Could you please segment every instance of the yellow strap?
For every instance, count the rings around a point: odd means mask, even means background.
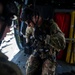
[[[69,38],[73,38],[74,25],[74,16],[75,12],[74,10],[71,14],[71,22],[70,29]],[[69,63],[71,54],[72,45],[72,41],[70,41],[68,45],[67,54],[66,58],[66,62]],[[71,62],[72,64],[72,59]],[[73,54],[72,55],[73,57]]]
[[[73,49],[72,48],[73,52],[72,50],[71,62],[69,63],[74,64],[75,62],[75,43],[74,42],[72,47]],[[74,31],[73,38],[75,38],[75,26],[74,27]],[[75,12],[74,14],[74,22],[75,20]],[[75,23],[73,24],[75,25]]]

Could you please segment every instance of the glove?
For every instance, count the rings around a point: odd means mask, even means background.
[[[30,55],[32,53],[32,49],[30,48],[30,44],[28,43],[27,42],[25,48],[24,53]]]

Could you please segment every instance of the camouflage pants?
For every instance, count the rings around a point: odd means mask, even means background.
[[[55,67],[56,69],[55,63],[54,63],[49,59],[44,60],[44,61],[40,58],[37,57],[33,55],[31,55],[28,60],[26,66],[26,75],[55,75]],[[43,61],[43,62],[42,63],[42,61]],[[40,73],[39,74],[39,72],[40,72]]]

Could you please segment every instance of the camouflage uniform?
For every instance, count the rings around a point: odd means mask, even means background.
[[[0,52],[0,75],[22,75],[21,71],[17,65],[10,61],[8,61],[8,57],[4,55],[4,54]]]
[[[59,28],[57,24],[52,20],[50,20],[49,24],[50,22],[50,28],[48,32],[50,31],[50,32],[47,36],[46,34],[46,39],[43,41],[45,41],[45,45],[44,46],[43,44],[44,48],[47,43],[49,46],[49,51],[44,50],[46,51],[44,52],[40,52],[40,54],[36,48],[33,53],[34,54],[31,54],[26,64],[26,75],[55,75],[55,70],[56,66],[55,62],[57,61],[54,60],[56,53],[55,55],[56,51],[55,53],[56,50],[64,49],[65,45],[65,39],[64,35],[60,29]],[[39,42],[39,47],[38,45],[39,49],[41,48],[41,44]]]

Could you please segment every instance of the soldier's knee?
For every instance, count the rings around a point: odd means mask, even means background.
[[[39,61],[38,58],[33,55],[31,55],[27,61],[26,63],[26,67],[31,66],[32,66],[35,65],[33,66],[39,65]]]
[[[33,63],[36,58],[32,55],[31,54],[26,63],[27,65],[29,62],[30,65],[33,64]]]
[[[49,60],[46,60],[43,65],[42,70],[42,75],[55,75],[55,67],[56,69],[55,63]]]
[[[38,58],[33,55],[31,55],[27,61],[26,64],[26,75],[34,75],[34,74],[37,70],[39,66],[40,63],[39,60],[36,59]]]

